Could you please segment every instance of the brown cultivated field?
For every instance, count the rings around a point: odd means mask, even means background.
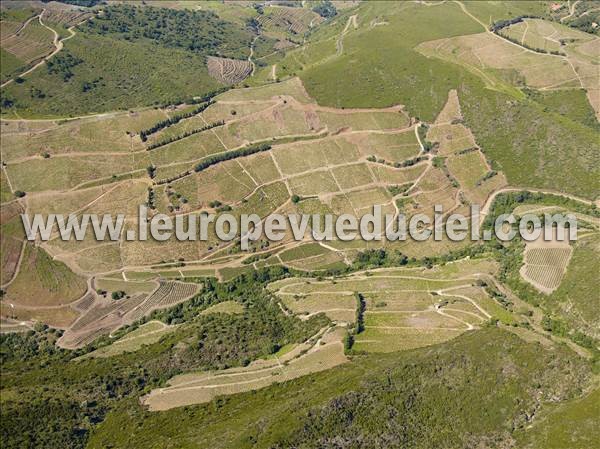
[[[550,294],[558,288],[566,272],[573,250],[568,241],[557,241],[554,233],[554,241],[544,241],[542,237],[532,242],[527,242],[523,259],[524,264],[520,271],[522,277],[537,289],[546,294]]]
[[[249,76],[252,70],[252,65],[249,61],[243,60],[239,60],[209,56],[207,62],[208,72],[210,76],[225,84],[236,84],[242,81]]]

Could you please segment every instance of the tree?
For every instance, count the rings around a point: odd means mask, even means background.
[[[126,295],[124,291],[114,291],[113,293],[112,291],[111,298],[114,300],[118,300],[122,299]]]
[[[293,196],[292,194],[291,201],[295,204],[297,204],[300,200],[301,199],[298,195],[294,194]]]
[[[325,0],[313,8],[313,11],[321,16],[326,19],[328,19],[337,15],[337,10],[330,0]]]

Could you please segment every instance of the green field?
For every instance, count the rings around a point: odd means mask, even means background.
[[[41,67],[27,77],[23,84],[11,84],[2,90],[3,107],[1,113],[10,115],[16,111],[22,116],[72,116],[177,102],[198,95],[203,95],[220,87],[219,83],[208,76],[205,58],[207,53],[219,52],[228,56],[241,58],[247,56],[252,33],[236,25],[222,20],[212,13],[203,11],[176,13],[167,9],[138,8],[126,6],[116,6],[106,10],[105,15],[79,27],[76,36],[65,42],[65,49],[52,59],[52,66]],[[160,32],[163,24],[168,22],[169,26],[178,28],[178,34]],[[198,19],[206,22],[204,27],[193,26]],[[142,28],[156,32],[139,33]]]
[[[92,436],[89,447],[100,448],[111,444],[115,447],[135,446],[141,448],[164,444],[186,447],[234,448],[291,446],[318,447],[311,442],[344,437],[372,446],[384,438],[424,448],[463,447],[467,441],[506,441],[512,431],[496,432],[500,428],[510,428],[513,421],[521,422],[520,412],[529,409],[536,401],[534,384],[538,384],[543,395],[555,393],[566,398],[573,396],[573,387],[584,379],[579,376],[587,370],[579,361],[569,369],[560,362],[548,368],[548,360],[555,357],[564,360],[570,356],[562,351],[553,354],[539,350],[538,345],[525,343],[517,337],[497,329],[486,329],[434,348],[384,356],[362,357],[349,364],[318,374],[221,400],[218,409],[211,404],[149,414],[126,403],[109,417]],[[404,414],[408,409],[418,419],[407,421]],[[512,366],[511,374],[502,369],[508,365]],[[351,417],[342,418],[343,412],[349,412]],[[514,400],[515,396],[522,398],[518,405]],[[451,369],[440,369],[441,366],[455,366]],[[428,432],[435,427],[437,432]]]

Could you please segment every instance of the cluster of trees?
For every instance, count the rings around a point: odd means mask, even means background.
[[[77,6],[86,7],[91,7],[95,6],[99,4],[104,4],[107,2],[104,0],[57,0],[58,2]],[[43,4],[44,3],[48,3],[52,1],[53,0],[41,0]]]
[[[145,142],[148,136],[170,126],[174,125],[178,123],[182,120],[192,117],[202,112],[214,103],[214,101],[210,100],[204,103],[188,112],[174,116],[156,123],[151,127],[140,131],[139,135],[142,141]]]
[[[195,134],[214,128],[220,126],[222,126],[226,123],[222,120],[216,122],[203,126],[203,127],[187,131],[182,134],[175,136],[170,137],[166,139],[156,142],[150,145],[145,149],[148,151],[161,147],[179,140],[181,140]]]
[[[146,168],[146,170],[148,175],[150,179],[153,179],[155,177],[156,171],[156,166],[152,165],[151,165]]]
[[[153,210],[156,209],[155,202],[155,193],[152,187],[148,187],[147,205],[148,207],[149,208]]]
[[[407,167],[412,166],[418,163],[428,159],[428,157],[426,156],[419,156],[414,158],[406,160],[402,162],[398,162],[394,163],[394,167],[398,168],[403,167]]]
[[[337,10],[333,3],[329,0],[324,0],[311,9],[323,18],[327,19],[331,18],[337,15]]]
[[[126,41],[148,40],[165,47],[180,48],[205,55],[220,55],[240,59],[246,57],[253,35],[244,27],[240,27],[230,22],[223,20],[210,10],[198,10],[184,9],[180,10],[147,6],[117,5],[103,8],[103,13],[90,20],[84,25],[87,32],[103,35],[110,35]]]
[[[26,333],[0,335],[0,358],[3,370],[3,387],[19,393],[3,399],[0,415],[3,448],[40,447],[47,449],[85,448],[91,430],[111,411],[120,407],[135,414],[141,411],[138,398],[153,388],[163,385],[169,378],[186,370],[242,366],[257,358],[272,354],[285,344],[303,342],[330,323],[324,315],[314,316],[305,321],[283,314],[265,287],[266,283],[289,275],[285,269],[273,268],[242,276],[226,284],[219,283],[212,279],[203,280],[204,290],[193,298],[170,309],[162,310],[130,327],[130,331],[142,322],[152,319],[160,319],[168,323],[186,323],[174,332],[164,336],[159,342],[145,346],[144,350],[109,358],[91,358],[75,362],[71,360],[111,341],[107,336],[84,349],[73,351],[64,350],[53,345],[62,332],[45,327]],[[243,304],[246,313],[237,315],[217,314],[202,316],[199,312],[214,304],[232,299]],[[115,337],[123,336],[123,332],[118,332]],[[16,433],[14,429],[27,429]],[[177,345],[185,340],[186,345]]]
[[[424,152],[428,153],[429,152],[434,149],[434,144],[426,139],[426,136],[428,132],[429,128],[428,124],[422,123],[417,129],[418,134],[423,147]]]
[[[401,162],[397,162],[391,163],[382,158],[378,158],[374,155],[371,155],[366,158],[368,162],[378,163],[399,168],[411,166],[424,160],[428,160],[427,156],[420,156],[406,160]]]
[[[408,184],[398,185],[392,185],[387,187],[388,192],[393,196],[395,196],[403,193],[407,191],[412,185],[411,183],[406,183]]]
[[[479,186],[484,182],[492,178],[497,175],[497,171],[493,170],[491,170],[485,174],[481,179],[477,181],[476,186]]]
[[[521,22],[527,18],[539,18],[538,16],[530,15],[523,15],[508,19],[504,19],[494,22],[490,27],[490,31],[497,33],[498,31],[502,29]]]
[[[218,163],[237,158],[248,156],[253,154],[270,150],[272,148],[270,144],[262,143],[264,144],[251,145],[243,148],[222,153],[211,156],[205,159],[196,165],[194,169],[195,172],[199,172],[204,170],[209,167]]]
[[[75,56],[67,50],[65,50],[60,52],[46,62],[46,66],[48,74],[55,74],[61,77],[64,82],[68,82],[74,75],[71,69],[72,69],[83,62],[83,60]]]

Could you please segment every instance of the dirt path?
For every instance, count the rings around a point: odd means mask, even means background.
[[[569,9],[569,14],[566,16],[560,19],[560,22],[563,23],[564,21],[565,20],[573,16],[575,12],[575,9],[578,3],[580,3],[580,1],[578,0],[574,2],[571,5],[570,0],[568,1]]]
[[[17,76],[22,78],[29,74],[45,63],[62,49],[65,41],[71,38],[76,34],[74,30],[75,27],[82,24],[85,20],[79,23],[68,28],[71,35],[63,39],[60,39],[60,35],[52,28],[47,25],[42,21],[42,17],[46,9],[44,9],[40,15],[36,16],[40,24],[41,25],[52,32],[54,37],[53,40],[53,45],[55,46],[55,50],[48,55],[44,57],[36,64],[32,67],[26,71]],[[15,78],[13,78],[0,85],[0,87],[4,87],[9,84],[13,82]]]
[[[349,17],[344,29],[343,30],[338,39],[336,43],[336,55],[339,56],[343,53],[343,39],[345,35],[349,32],[349,28],[351,24],[353,25],[354,29],[358,28],[357,20],[357,15],[353,15]]]
[[[7,40],[13,37],[15,37],[19,35],[29,24],[32,20],[34,20],[40,16],[40,14],[36,14],[38,15],[34,15],[28,19],[23,23],[19,29],[9,36],[5,37],[4,40]]]
[[[251,64],[252,68],[250,75],[250,77],[254,76],[255,71],[256,67],[254,62],[253,62],[252,58],[254,54],[254,47],[256,40],[260,37],[259,33],[252,41],[250,47],[250,53],[247,60]]]
[[[511,187],[503,188],[496,191],[489,196],[486,202],[480,211],[480,224],[482,224],[488,214],[491,207],[494,201],[498,195],[504,193],[526,191],[536,193],[549,194],[564,197],[588,205],[594,205],[593,201],[584,199],[573,195],[555,191],[546,189],[525,188]]]
[[[469,302],[481,312],[486,318],[490,319],[491,315],[480,306],[472,299],[466,296],[460,294],[452,293],[446,293],[458,289],[464,288],[466,287],[470,287],[470,285],[466,285],[462,286],[453,287],[437,291],[438,295],[442,296],[451,297],[457,297],[465,300]]]

